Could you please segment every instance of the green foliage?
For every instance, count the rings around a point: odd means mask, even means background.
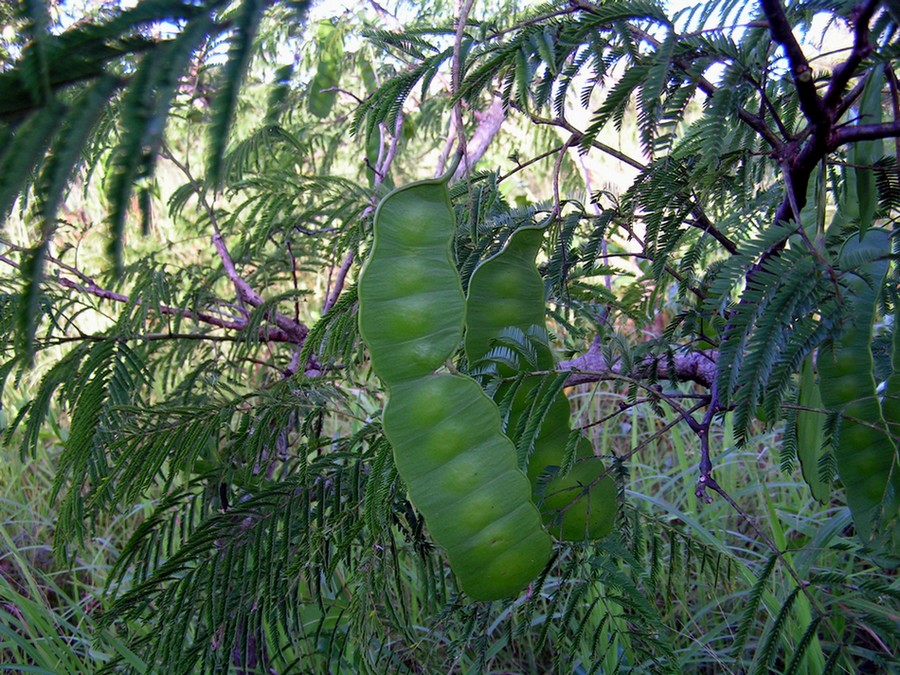
[[[894,231],[898,222],[896,8],[870,15],[876,4],[707,1],[675,12],[658,2],[476,3],[461,28],[453,3],[371,3],[331,17],[329,7],[288,0],[140,0],[133,7],[32,1],[0,4],[0,572],[0,669],[46,672],[889,672],[897,667],[897,443],[900,420],[900,340]],[[379,203],[392,187],[443,171],[461,133],[476,166],[411,223],[409,237],[439,230],[438,256],[381,259],[378,313],[360,265],[384,244]],[[508,528],[507,541],[534,534],[533,564],[502,593],[486,573],[505,561],[490,553],[483,525],[493,507],[532,511],[529,493],[560,540],[550,544],[539,522]],[[486,428],[504,456],[491,477],[409,466],[470,445]],[[555,516],[569,494],[602,491],[607,536],[569,536]],[[389,382],[414,362],[404,340],[413,324],[426,327],[417,345],[433,355],[424,380],[447,382],[452,401],[429,410],[425,386]],[[817,43],[822,18],[856,45],[830,54]],[[449,327],[440,346],[416,309],[421,300]],[[520,267],[505,286],[489,276],[512,250]],[[367,346],[360,322],[390,331]],[[454,288],[449,296],[426,296],[430,287]]]
[[[848,277],[844,298],[847,322],[840,337],[821,350],[818,365],[822,382],[822,401],[828,408],[839,411],[842,416],[840,431],[834,450],[838,469],[847,493],[847,500],[862,540],[879,555],[894,557],[900,549],[900,474],[897,445],[886,421],[874,378],[871,345],[871,334],[878,291],[883,284],[889,263],[886,256],[890,241],[887,231],[871,229],[863,236],[852,235],[841,248],[840,257]]]
[[[422,90],[426,90],[429,84],[435,76],[440,65],[447,61],[451,54],[451,50],[447,49],[425,58],[411,70],[401,72],[388,79],[370,96],[365,99],[356,110],[354,126],[356,133],[364,132],[366,139],[373,134],[379,124],[383,124],[389,129],[394,129],[401,114],[404,102],[416,86],[421,83]]]
[[[116,265],[116,273],[122,274],[125,220],[129,209],[129,199],[136,182],[141,181],[145,183],[152,177],[172,99],[179,84],[179,79],[186,68],[193,53],[208,36],[213,26],[208,16],[200,16],[189,23],[181,34],[172,42],[148,53],[141,61],[122,100],[120,116],[120,141],[114,150],[108,192],[110,206],[111,236],[109,251]]]
[[[798,389],[798,404],[802,409],[798,410],[795,417],[793,428],[789,425],[786,433],[796,432],[797,457],[801,465],[804,479],[809,486],[813,497],[824,503],[830,495],[830,478],[823,478],[820,471],[820,464],[825,454],[831,452],[830,445],[825,446],[825,421],[822,398],[811,357],[807,357],[801,369],[801,379]]]
[[[213,102],[209,127],[210,147],[208,174],[210,181],[215,184],[220,182],[222,177],[222,161],[225,153],[228,134],[236,109],[240,87],[249,63],[255,35],[262,15],[267,5],[261,0],[243,0],[235,11],[234,21],[234,30],[230,38],[227,59],[220,72],[221,80],[217,95]]]

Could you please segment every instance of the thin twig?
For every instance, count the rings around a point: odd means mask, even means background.
[[[831,83],[823,98],[824,104],[829,108],[835,108],[843,96],[844,90],[854,75],[860,64],[871,54],[873,50],[869,40],[869,24],[881,0],[867,0],[862,4],[856,7],[852,12],[851,21],[854,31],[854,44],[850,54],[846,60],[833,70]]]
[[[460,0],[453,50],[451,78],[451,95],[455,96],[460,89],[462,78],[462,42],[469,13],[475,0]],[[458,143],[458,151],[462,158],[461,166],[466,176],[471,168],[468,161],[467,144],[462,114],[462,102],[457,100],[453,107]]]
[[[335,282],[323,305],[322,311],[323,315],[329,311],[335,304],[343,289],[347,275],[351,267],[355,257],[355,253],[352,248],[347,253],[339,268]]]
[[[733,254],[737,253],[737,245],[723,233],[717,229],[706,215],[692,194],[689,199],[694,220],[688,224],[707,233],[719,242],[728,252]],[[562,116],[550,119],[542,117],[530,112],[515,108],[528,116],[531,121],[537,124],[554,126],[567,131],[575,143],[581,143],[585,133],[573,125]],[[590,146],[642,172],[647,170],[647,165],[608,145],[592,139]]]
[[[620,463],[630,458],[664,435],[682,421],[680,416],[666,423],[659,429],[623,454],[615,456],[616,461]],[[581,495],[586,494],[614,471],[614,466],[613,464],[587,484],[580,484],[569,489],[578,491],[579,495],[566,505],[558,510],[560,514],[563,514],[575,505],[579,500]],[[701,402],[686,411],[691,415],[704,407],[707,403]]]
[[[622,373],[621,362],[608,363],[602,353],[601,349],[595,342],[584,354],[571,360],[561,361],[558,365],[558,371],[570,370],[572,374],[567,382],[571,385],[614,379],[643,379],[652,374],[657,379],[667,379],[679,381],[691,381],[706,387],[711,387],[715,379],[716,359],[714,351],[699,351],[682,354],[673,354],[671,360],[676,372],[669,372],[669,359],[649,356],[635,366],[633,373]]]
[[[564,143],[562,149],[559,153],[555,162],[552,177],[553,199],[552,216],[557,219],[561,213],[561,205],[559,181],[562,165],[567,151],[575,144],[576,140],[575,136],[570,136]]]
[[[869,140],[877,140],[887,138],[895,138],[900,137],[900,120],[896,120],[892,122],[881,124],[856,125],[844,126],[839,128],[834,131],[829,147],[832,150],[845,144]]]
[[[79,282],[62,276],[54,278],[50,277],[45,278],[45,282],[54,282],[65,288],[106,300],[122,303],[140,305],[144,304],[142,298],[133,298],[129,296],[100,286],[92,279],[82,272],[77,272]],[[246,329],[247,323],[244,319],[226,320],[208,313],[160,304],[152,305],[163,315],[179,316],[208,324],[215,327],[240,331]],[[52,264],[56,265],[67,271],[72,271],[71,267],[48,255],[44,258]],[[16,269],[20,268],[19,264],[5,256],[0,255],[0,261]],[[289,340],[275,340],[278,341],[296,341],[294,336]]]
[[[602,216],[602,210],[599,204],[592,198],[593,192],[593,188],[589,169],[583,155],[579,153],[577,159],[581,170],[587,197],[593,209],[595,216]],[[601,259],[604,266],[609,267],[609,259],[608,240],[606,236],[603,236],[600,243]],[[606,274],[604,277],[604,283],[608,291],[612,292],[612,274]]]
[[[199,333],[176,333],[146,333],[131,335],[105,335],[83,334],[75,336],[58,336],[39,341],[41,348],[76,342],[152,342],[172,340],[186,341],[184,340],[226,343],[235,343],[246,342],[246,338],[238,335],[218,335]],[[279,333],[279,339],[270,340],[276,342],[291,342],[288,336],[283,333]]]
[[[892,108],[895,119],[900,119],[900,84],[894,71],[890,64],[884,64],[884,70],[890,90]],[[895,138],[895,150],[896,170],[900,177],[900,137]]]
[[[561,151],[566,146],[562,145],[558,145],[551,149],[536,156],[531,158],[524,162],[519,162],[515,168],[504,174],[502,174],[497,178],[497,182],[500,183],[509,178],[520,171],[537,162],[547,158]]]
[[[199,202],[206,212],[213,230],[212,243],[222,263],[226,275],[235,287],[238,299],[256,308],[262,306],[265,301],[238,272],[226,245],[217,221],[216,213],[207,199],[205,189],[201,183],[194,178],[188,167],[177,159],[164,145],[160,153],[174,164],[185,176],[195,190],[198,197]],[[279,329],[294,337],[298,344],[302,343],[308,333],[308,327],[274,310],[267,313],[267,318],[273,322]]]

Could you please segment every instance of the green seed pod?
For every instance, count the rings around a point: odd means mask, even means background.
[[[359,281],[359,326],[371,355],[373,368],[388,389],[388,402],[383,413],[383,429],[392,446],[397,469],[406,484],[411,501],[423,515],[433,540],[443,547],[464,591],[474,599],[490,600],[514,596],[541,572],[552,554],[552,541],[541,525],[540,514],[531,501],[529,481],[517,466],[515,446],[502,432],[498,408],[473,379],[464,376],[433,373],[450,357],[462,339],[466,305],[451,251],[455,225],[445,178],[405,185],[387,195],[376,210],[374,244]]]
[[[446,184],[443,180],[428,180],[400,187],[386,196],[376,211],[374,245],[359,280],[359,326],[364,341],[369,348],[375,372],[389,387],[392,383],[431,374],[455,351],[462,333],[465,313],[465,300],[450,250],[455,224]]]
[[[897,446],[888,430],[874,378],[871,346],[874,316],[879,294],[889,266],[890,236],[884,230],[870,229],[861,242],[855,234],[845,243],[840,255],[840,261],[849,278],[844,301],[849,309],[844,329],[839,338],[821,349],[817,360],[822,400],[827,408],[841,411],[843,417],[837,442],[834,447],[838,472],[846,490],[848,505],[861,540],[875,549],[895,550],[899,542],[887,543],[897,520],[900,503],[900,474]]]
[[[336,26],[330,21],[320,21],[317,26],[316,40],[318,47],[318,58],[316,75],[310,85],[308,104],[309,111],[318,118],[325,118],[330,114],[338,93],[334,89],[339,84],[342,68],[342,61],[344,57],[342,35]]]
[[[819,412],[800,410],[797,414],[796,428],[797,442],[797,454],[801,467],[803,477],[809,487],[813,497],[824,504],[831,496],[831,485],[823,481],[819,474],[819,460],[822,455],[825,436],[824,428],[826,417]],[[823,406],[822,397],[811,357],[807,357],[802,364],[798,404],[802,407],[820,410]]]
[[[600,459],[593,456],[592,447],[586,438],[580,437],[576,449],[577,461],[568,473],[547,483],[545,488],[541,507],[548,529],[562,541],[580,541],[598,539],[610,533],[614,525],[616,513],[616,488],[614,480],[609,476],[604,476],[605,468]]]
[[[552,534],[563,540],[578,541],[603,537],[611,532],[616,512],[616,487],[612,478],[604,475],[606,471],[602,461],[594,456],[590,443],[584,437],[578,438],[573,469],[563,475],[558,475],[565,460],[569,435],[570,406],[564,391],[559,391],[552,401],[534,441],[527,472],[546,525]],[[543,239],[543,226],[521,228],[514,233],[500,253],[482,262],[473,273],[468,289],[465,345],[468,361],[473,364],[488,354],[492,343],[509,327],[545,337],[537,348],[536,366],[541,370],[552,370],[556,364],[546,337],[544,283],[535,265],[535,259]],[[516,386],[507,424],[509,432],[518,429],[538,397],[542,379],[534,376],[515,385],[505,384],[498,388],[494,398],[501,401]],[[500,365],[500,374],[508,377],[515,374],[509,366]]]
[[[501,252],[481,262],[472,274],[469,285],[466,309],[465,351],[469,362],[473,363],[487,355],[493,341],[508,327],[517,327],[525,334],[532,326],[545,327],[545,297],[544,282],[537,270],[534,261],[543,239],[543,227],[524,227],[516,231],[509,239]],[[555,366],[550,346],[542,345],[538,351],[537,367],[548,371]],[[510,370],[500,374],[507,376],[514,373]]]
[[[473,379],[459,375],[440,374],[391,386],[389,402],[384,411],[384,430],[394,449],[397,468],[408,487],[411,501],[424,516],[434,540],[446,549],[451,565],[466,592],[475,599],[494,599],[513,596],[541,572],[551,553],[551,541],[541,526],[537,510],[531,501],[529,481],[518,468],[514,444],[501,432],[499,410]]]

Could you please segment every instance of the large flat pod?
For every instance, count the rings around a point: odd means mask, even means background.
[[[447,551],[450,564],[464,591],[475,600],[491,600],[514,596],[540,573],[549,560],[553,544],[532,501],[529,481],[518,468],[515,447],[501,431],[499,411],[493,401],[467,376],[435,373],[462,341],[466,305],[452,253],[455,222],[445,179],[414,183],[391,192],[376,211],[374,244],[359,281],[360,330],[370,352],[374,369],[389,391],[383,419],[384,431],[393,448],[396,465],[409,490],[410,499],[423,516],[433,540]]]
[[[438,368],[455,350],[461,339],[465,314],[465,300],[452,255],[451,247],[455,230],[455,223],[446,184],[443,180],[428,180],[398,188],[385,197],[376,211],[373,247],[360,276],[359,289],[359,325],[362,336],[369,348],[375,373],[388,385],[411,378],[426,375]]]
[[[530,500],[531,488],[528,478],[518,469],[514,445],[501,431],[499,410],[475,381],[463,376],[442,374],[409,381],[391,387],[384,415],[384,430],[393,448],[396,466],[408,488],[411,501],[423,515],[434,540],[447,551],[453,569],[466,593],[475,599],[492,600],[515,595],[540,573],[551,555],[551,539],[542,527],[540,513]]]

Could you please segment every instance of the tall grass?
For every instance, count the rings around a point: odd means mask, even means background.
[[[115,542],[121,541],[134,523],[129,519],[113,517],[97,524],[93,537],[68,560],[58,560],[53,555],[54,517],[53,505],[48,501],[53,481],[54,459],[61,439],[49,430],[44,433],[44,443],[35,457],[23,459],[14,444],[0,445],[0,671],[76,675],[92,672],[116,655],[138,672],[145,672],[146,665],[129,650],[116,628],[99,628],[97,619],[108,604],[103,592],[107,571],[115,555]]]
[[[639,592],[662,623],[682,673],[885,672],[892,666],[893,632],[887,624],[897,616],[897,582],[867,562],[852,540],[848,510],[838,501],[825,506],[813,502],[797,471],[785,475],[773,450],[780,445],[779,431],[762,431],[743,448],[736,448],[728,422],[714,427],[714,476],[740,510],[719,497],[708,503],[696,496],[698,440],[684,426],[676,426],[628,459],[622,525],[628,533],[571,552],[572,576],[547,576],[534,607],[527,608],[528,599],[458,615],[459,605],[439,615],[418,590],[434,579],[434,571],[417,555],[389,555],[395,585],[408,588],[402,607],[386,608],[373,598],[373,613],[353,614],[358,599],[339,591],[323,611],[312,603],[301,609],[309,632],[308,649],[297,649],[289,672],[362,672],[365,663],[390,656],[391,672],[414,672],[414,663],[452,664],[452,673],[533,673],[550,672],[611,673],[627,663],[634,672],[656,672],[642,654],[640,624],[622,595],[626,586]],[[63,441],[50,425],[38,455],[25,461],[8,445],[0,453],[0,672],[93,673],[114,658],[135,673],[153,670],[126,646],[143,632],[140,625],[116,623],[101,629],[98,619],[110,602],[102,591],[119,546],[140,522],[140,510],[96,523],[91,537],[66,561],[52,556],[53,505],[48,502],[57,447]],[[653,436],[670,420],[646,404],[634,405],[593,432],[600,453],[620,455]],[[574,397],[587,421],[617,410],[623,396],[606,388]],[[616,583],[595,583],[582,590],[576,615],[556,601],[572,591],[581,572],[599,564],[612,566],[606,575]],[[357,623],[385,621],[376,613],[396,614],[383,631]],[[642,542],[624,553],[616,548],[624,540]],[[563,634],[572,653],[561,654]],[[285,638],[272,633],[273,645]]]
[[[667,551],[665,591],[654,593],[666,625],[674,629],[679,659],[685,672],[763,673],[884,672],[897,667],[898,604],[899,595],[895,575],[875,567],[854,541],[850,515],[837,488],[829,505],[815,502],[796,465],[787,473],[780,460],[781,429],[761,430],[741,448],[736,446],[728,416],[712,430],[713,477],[734,501],[733,505],[713,492],[710,504],[697,496],[699,441],[685,425],[676,426],[628,460],[627,504],[683,532],[688,538],[720,551],[727,568],[725,575],[710,568],[700,571],[685,563],[685,552]],[[639,404],[620,414],[600,435],[600,453],[619,454],[649,438],[676,416],[670,410],[662,417],[649,404]],[[594,404],[581,412],[587,421],[620,404],[623,395],[590,393],[578,397]]]

